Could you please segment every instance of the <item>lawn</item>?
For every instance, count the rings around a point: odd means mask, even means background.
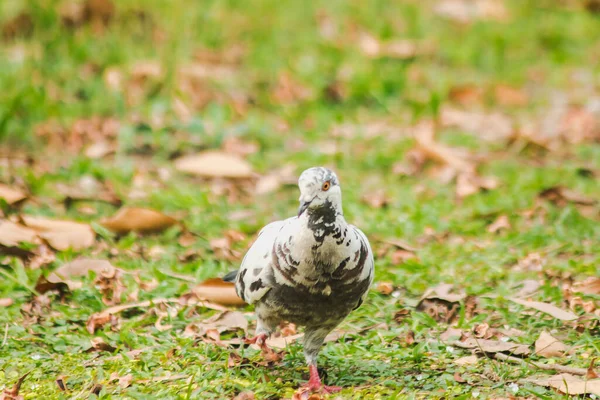
[[[345,218],[365,231],[375,252],[375,282],[366,302],[349,316],[318,357],[327,384],[345,388],[331,399],[435,399],[566,398],[567,394],[600,397],[594,359],[600,356],[600,184],[600,16],[592,1],[481,0],[260,2],[159,0],[3,0],[0,5],[0,206],[0,398],[49,399],[250,399],[309,398],[296,390],[309,377],[299,341],[280,349],[278,359],[265,361],[258,349],[240,346],[239,339],[256,326],[251,307],[234,306],[230,286],[201,284],[235,269],[260,229],[269,222],[296,214],[299,173],[312,166],[324,165],[336,170],[342,184]],[[101,260],[65,270],[64,265],[80,259]],[[282,335],[294,337],[295,326],[283,326]]]

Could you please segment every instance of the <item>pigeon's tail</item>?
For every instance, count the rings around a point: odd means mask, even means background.
[[[230,282],[235,282],[237,275],[239,271],[237,270],[227,273],[223,278],[222,277],[223,281]]]

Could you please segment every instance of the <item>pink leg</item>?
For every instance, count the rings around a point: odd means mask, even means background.
[[[272,350],[267,346],[266,341],[268,337],[269,336],[265,333],[254,336],[255,337],[249,338],[244,339],[244,343],[247,344],[257,344],[264,351],[269,352]]]
[[[323,385],[319,376],[318,371],[316,365],[309,365],[309,372],[310,376],[307,384],[304,384],[313,392],[322,392],[330,394],[332,393],[336,393],[342,390],[342,388],[338,386],[329,386]]]

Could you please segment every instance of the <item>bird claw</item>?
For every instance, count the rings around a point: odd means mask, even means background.
[[[303,389],[309,391],[313,393],[320,393],[331,394],[336,393],[342,390],[342,387],[336,386],[328,386],[323,384],[319,376],[316,366],[310,364],[309,369],[310,373],[310,377],[309,381],[302,386]]]
[[[243,341],[246,344],[255,344],[259,346],[264,353],[269,354],[273,353],[273,351],[266,343],[268,336],[267,334],[260,334],[250,338],[244,338]]]
[[[320,383],[313,383],[309,382],[305,384],[304,383],[303,387],[313,393],[318,393],[333,394],[341,391],[343,387],[337,386],[330,386],[324,385]]]

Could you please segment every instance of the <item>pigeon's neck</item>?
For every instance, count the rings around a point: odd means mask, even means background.
[[[329,201],[326,201],[322,206],[314,209],[309,208],[306,212],[308,219],[308,226],[311,230],[328,228],[341,222],[345,223],[341,204],[336,204]]]

